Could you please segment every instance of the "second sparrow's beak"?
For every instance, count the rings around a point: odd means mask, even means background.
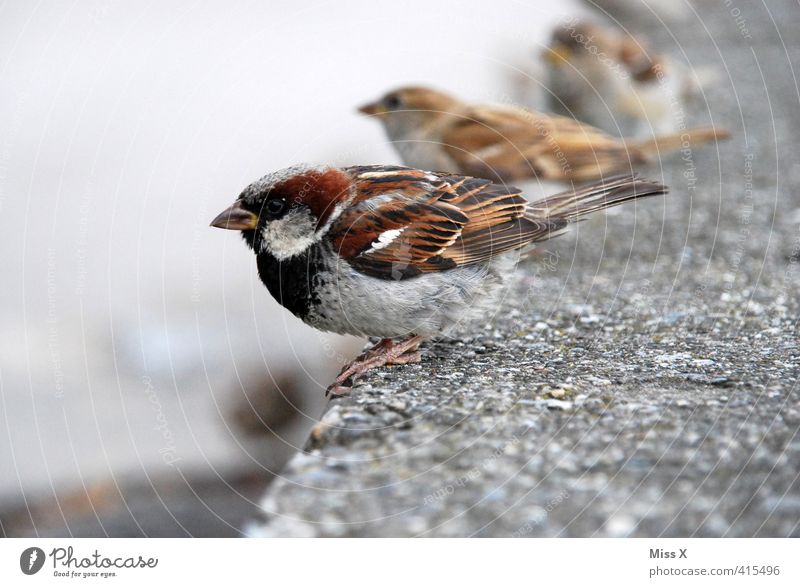
[[[235,202],[221,213],[211,222],[210,226],[220,228],[232,230],[252,230],[256,228],[258,223],[258,216],[255,214],[242,208],[240,200]]]
[[[562,65],[568,61],[571,54],[570,48],[562,43],[555,43],[552,47],[545,49],[542,53],[542,57],[548,62],[553,65],[559,66]]]
[[[378,102],[374,102],[372,103],[366,104],[358,108],[359,112],[360,112],[366,115],[378,115],[382,114],[386,111],[384,107]]]

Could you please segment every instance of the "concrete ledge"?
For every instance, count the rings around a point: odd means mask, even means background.
[[[651,322],[621,313],[598,315],[581,306],[565,304],[565,309],[545,318],[513,310],[503,318],[516,328],[486,332],[469,340],[429,345],[423,364],[382,370],[354,389],[352,397],[334,401],[311,437],[305,453],[296,456],[262,502],[267,521],[254,533],[272,536],[686,536],[796,536],[800,519],[798,468],[800,461],[800,400],[794,319],[776,318],[768,329],[736,309],[747,306],[739,296],[730,296],[724,317],[698,312],[676,318],[675,323]],[[626,291],[617,298],[619,307],[635,307]],[[551,278],[544,291],[557,290],[559,283]],[[529,286],[523,277],[517,289],[523,294]]]

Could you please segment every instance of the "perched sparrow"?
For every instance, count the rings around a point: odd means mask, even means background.
[[[255,251],[259,276],[274,298],[296,316],[320,330],[382,339],[345,368],[327,391],[337,394],[345,393],[345,382],[373,367],[419,361],[418,346],[423,339],[447,335],[457,324],[479,318],[490,312],[503,283],[512,272],[517,257],[512,252],[562,233],[570,223],[588,214],[638,198],[666,193],[665,186],[631,176],[621,176],[530,203],[515,188],[480,179],[394,166],[322,167],[299,165],[263,176],[246,188],[235,202],[212,221],[211,226],[242,231],[243,240]]]
[[[615,138],[598,129],[570,118],[539,113],[511,106],[495,105],[479,106],[466,104],[447,94],[427,88],[407,87],[389,93],[376,102],[360,107],[362,113],[375,116],[382,122],[389,137],[406,165],[422,168],[487,178],[501,182],[533,178],[581,181],[595,179],[614,173],[630,171],[631,166],[644,163],[659,152],[681,149],[687,138],[693,145],[728,136],[726,132],[707,128],[700,128],[640,141]]]
[[[613,133],[632,132],[639,135],[677,131],[684,122],[688,100],[700,93],[700,76],[708,77],[708,71],[698,70],[693,76],[689,69],[663,55],[655,53],[641,41],[621,31],[616,31],[596,24],[570,19],[557,26],[553,32],[551,46],[542,54],[548,66],[549,78],[548,88],[552,94],[554,110],[563,110],[584,121]]]

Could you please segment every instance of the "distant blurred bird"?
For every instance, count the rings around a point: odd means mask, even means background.
[[[551,44],[543,53],[549,75],[548,89],[552,94],[553,110],[568,112],[577,118],[614,134],[631,133],[638,135],[673,132],[685,127],[688,101],[700,94],[702,84],[710,81],[712,75],[709,69],[705,68],[694,71],[664,55],[655,52],[642,40],[620,31],[576,19],[569,19],[558,25],[553,31]]]
[[[211,226],[241,231],[246,243],[256,254],[259,277],[275,299],[295,315],[316,329],[382,339],[344,369],[328,390],[332,394],[346,393],[346,382],[374,367],[419,361],[418,346],[423,339],[445,335],[461,323],[468,323],[491,313],[504,283],[516,267],[514,251],[563,233],[569,225],[587,215],[632,200],[666,193],[665,186],[628,175],[617,177],[530,203],[514,188],[487,180],[394,166],[331,167],[299,165],[266,175],[246,188],[236,201],[212,221]]]
[[[584,0],[592,8],[598,10],[613,18],[617,18],[632,21],[675,25],[692,17],[695,13],[690,3],[673,0]]]
[[[674,151],[687,146],[687,141],[694,146],[716,139],[727,138],[728,132],[711,128],[698,128],[645,140],[619,139],[591,126],[569,118],[541,113],[506,105],[470,105],[440,91],[419,87],[406,87],[388,93],[377,101],[364,105],[359,109],[362,113],[376,117],[383,125],[389,138],[405,164],[417,168],[477,176],[499,181],[510,181],[536,178],[552,180],[592,180],[614,173],[629,171],[633,166],[645,163],[662,152]]]

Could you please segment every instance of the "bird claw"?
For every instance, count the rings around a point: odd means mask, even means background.
[[[386,365],[403,365],[408,364],[417,363],[421,361],[421,352],[417,351],[413,351],[404,353],[387,361]]]
[[[417,349],[422,339],[418,335],[397,343],[389,339],[383,339],[367,350],[348,365],[344,367],[336,379],[326,390],[325,397],[338,397],[349,394],[352,388],[352,384],[356,377],[372,369],[386,365],[400,365],[418,362],[421,360],[421,354]]]
[[[351,392],[352,388],[351,386],[346,386],[335,383],[326,388],[325,397],[329,397],[331,399],[348,395]]]

